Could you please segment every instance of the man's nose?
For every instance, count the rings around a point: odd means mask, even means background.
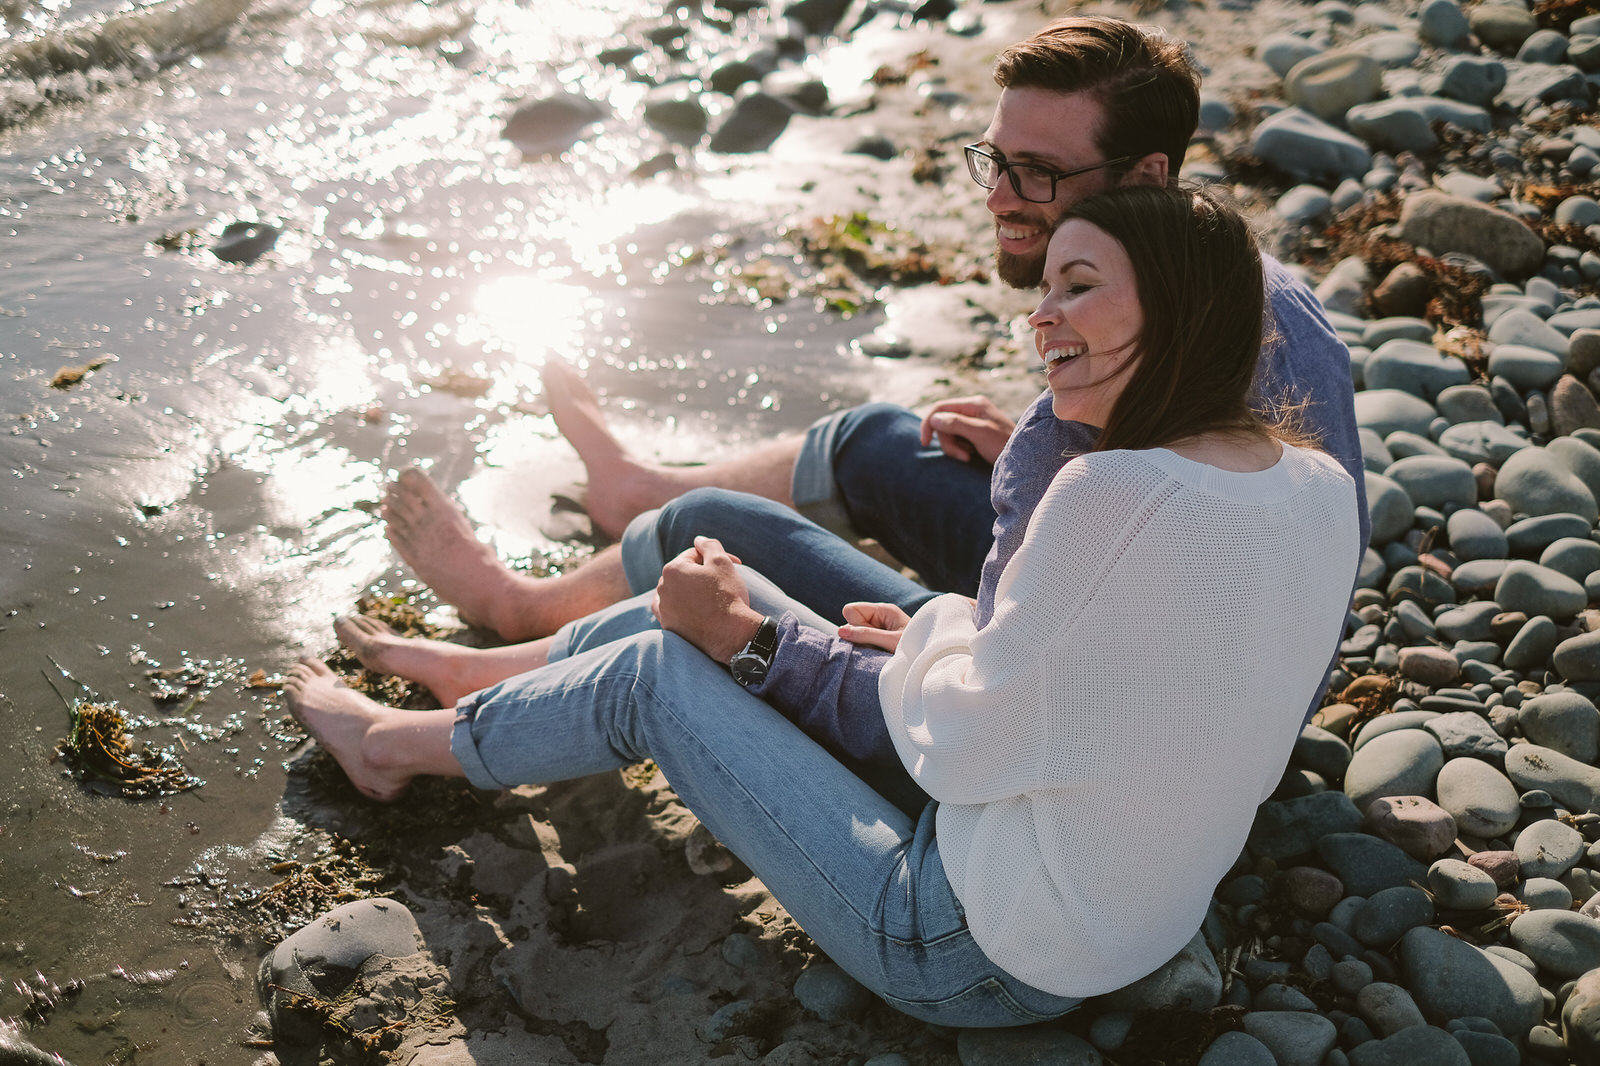
[[[986,207],[993,214],[1004,214],[1016,210],[1019,205],[1026,203],[1016,192],[1011,184],[1009,173],[1002,171],[997,174],[995,187],[990,190],[986,198]]]

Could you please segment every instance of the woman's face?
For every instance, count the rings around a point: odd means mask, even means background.
[[[1069,219],[1056,230],[1048,246],[1039,305],[1028,320],[1035,331],[1036,350],[1046,366],[1047,382],[1053,394],[1053,410],[1056,417],[1103,428],[1138,356],[1135,348],[1143,323],[1132,264],[1122,246],[1102,230],[1081,219]]]

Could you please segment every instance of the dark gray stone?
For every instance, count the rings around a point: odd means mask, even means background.
[[[1386,888],[1425,883],[1427,868],[1395,845],[1368,835],[1357,833],[1336,833],[1324,836],[1316,843],[1316,851],[1323,864],[1340,879],[1350,894],[1369,897]]]
[[[1279,1066],[1319,1066],[1337,1040],[1337,1030],[1333,1023],[1321,1015],[1302,1012],[1251,1012],[1244,1017],[1245,1032],[1254,1037],[1270,1050]]]
[[[1349,1059],[1351,1066],[1473,1066],[1466,1051],[1446,1030],[1425,1026],[1404,1029],[1383,1039],[1359,1045],[1350,1050]]]
[[[1016,1066],[1021,1063],[1030,1066],[1101,1066],[1103,1058],[1091,1044],[1079,1037],[1061,1030],[1039,1028],[983,1029],[961,1029],[957,1037],[956,1051],[961,1066]]]
[[[1310,853],[1318,839],[1331,833],[1349,833],[1360,828],[1364,817],[1344,792],[1326,792],[1278,802],[1269,801],[1260,805],[1246,845],[1254,855],[1279,861]]]
[[[861,1015],[876,1001],[876,997],[836,965],[828,963],[810,965],[796,980],[793,991],[796,999],[802,1007],[828,1022],[842,1022]]]
[[[606,118],[609,112],[602,104],[576,94],[563,93],[523,104],[507,119],[503,129],[503,136],[527,155],[551,155],[560,153],[575,144],[590,127]]]
[[[782,134],[794,112],[793,108],[788,102],[763,92],[755,92],[740,99],[712,136],[709,146],[712,151],[728,153],[750,153],[766,150]]]
[[[1198,1066],[1277,1066],[1277,1061],[1270,1049],[1259,1040],[1245,1032],[1233,1031],[1221,1034],[1213,1041],[1199,1060]]]
[[[1381,890],[1370,896],[1357,912],[1352,933],[1364,945],[1385,950],[1398,941],[1403,934],[1412,928],[1432,922],[1435,908],[1427,893],[1415,887],[1404,885]]]
[[[1433,928],[1420,926],[1405,934],[1400,943],[1400,960],[1405,985],[1428,1017],[1448,1019],[1471,1015],[1487,1017],[1504,1033],[1524,1033],[1543,1016],[1544,1002],[1537,980],[1523,968]]]

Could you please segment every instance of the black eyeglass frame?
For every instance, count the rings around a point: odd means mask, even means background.
[[[992,190],[998,185],[998,177],[994,184],[986,184],[979,171],[980,160],[986,160],[1008,179],[1013,190],[1019,198],[1031,203],[1051,203],[1055,198],[1059,181],[1128,162],[1134,157],[1128,156],[1119,157],[1096,164],[1067,171],[1056,171],[1033,164],[1009,162],[999,155],[985,150],[978,143],[962,146],[970,177],[981,187]],[[1018,169],[1032,171],[1050,180],[1050,195],[1043,199],[1037,199],[1024,193],[1017,173]]]

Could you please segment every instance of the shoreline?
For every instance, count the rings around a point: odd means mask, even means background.
[[[359,1061],[637,1065],[722,1059],[786,1066],[974,1066],[990,1062],[1278,1064],[1577,1062],[1599,1042],[1600,925],[1582,904],[1600,889],[1600,775],[1589,736],[1600,733],[1598,614],[1600,560],[1567,541],[1596,540],[1592,500],[1600,494],[1600,402],[1600,333],[1600,308],[1559,303],[1562,291],[1592,295],[1600,266],[1578,180],[1563,195],[1551,140],[1589,147],[1536,95],[1519,118],[1442,152],[1449,164],[1519,165],[1511,193],[1540,204],[1541,262],[1514,286],[1431,310],[1415,293],[1474,278],[1471,267],[1369,239],[1435,181],[1435,167],[1393,152],[1394,166],[1290,178],[1246,159],[1264,107],[1284,98],[1283,78],[1247,51],[1292,47],[1280,34],[1307,19],[1301,6],[1232,4],[1139,14],[1188,39],[1206,65],[1207,114],[1232,116],[1193,148],[1185,173],[1243,176],[1235,190],[1284,262],[1303,261],[1369,388],[1357,414],[1373,434],[1375,548],[1365,565],[1335,689],[1189,950],[1151,978],[1053,1023],[1011,1031],[947,1031],[912,1021],[873,999],[824,959],[767,891],[701,829],[654,767],[493,795],[431,781],[388,811],[359,799],[315,748],[297,752],[283,804],[319,852],[277,863],[251,917],[274,935],[328,927],[311,916],[349,905],[341,945],[369,985],[356,997],[315,996],[301,1039],[327,1041]],[[1033,297],[974,279],[986,262],[991,229],[959,161],[959,144],[981,135],[994,94],[983,55],[1045,18],[1017,2],[958,9],[988,28],[971,38],[933,27],[863,32],[847,45],[879,59],[890,75],[833,115],[799,116],[760,160],[705,184],[735,195],[764,173],[771,205],[793,197],[787,241],[813,249],[789,302],[825,298],[807,287],[824,269],[811,219],[861,212],[879,245],[937,244],[940,281],[900,287],[869,270],[854,271],[860,291],[882,294],[885,322],[863,339],[880,399],[913,405],[979,391],[1018,411],[1039,392],[1026,335],[1015,324]],[[1345,107],[1372,107],[1427,88],[1458,50],[1421,40],[1418,60],[1385,67],[1426,22],[1380,26],[1390,7],[1318,5],[1329,50],[1380,37],[1381,98]],[[796,187],[787,160],[885,135],[891,158],[849,155],[807,187]],[[1532,453],[1564,495],[1499,483]],[[1573,283],[1535,284],[1554,240],[1570,240]],[[739,251],[730,279],[760,289],[765,258]],[[1279,162],[1349,148],[1318,129]],[[1497,198],[1460,168],[1445,184],[1457,196]],[[1389,123],[1384,137],[1421,136],[1403,108]],[[355,902],[361,895],[401,900],[415,927],[395,907]],[[1327,76],[1317,88],[1346,91],[1352,75]],[[1581,327],[1535,327],[1594,311]],[[1504,93],[1529,92],[1520,68]],[[372,944],[400,962],[365,959]],[[1470,322],[1474,301],[1493,321]]]

